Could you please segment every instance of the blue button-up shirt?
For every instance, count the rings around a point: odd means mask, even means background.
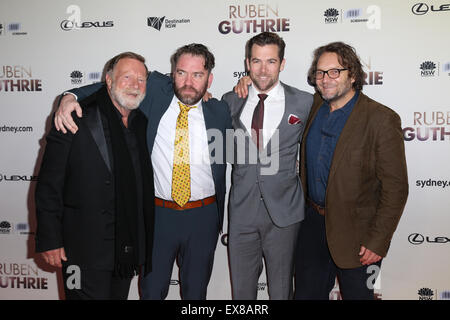
[[[343,107],[330,113],[330,107],[327,102],[323,103],[318,111],[316,116],[309,130],[306,140],[306,162],[308,191],[308,197],[320,206],[325,206],[325,201],[326,191],[329,173],[336,145],[340,135],[360,93],[356,92],[352,99]]]

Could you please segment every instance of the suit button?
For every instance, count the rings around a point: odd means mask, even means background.
[[[111,181],[110,180],[106,180],[105,183],[105,185],[110,185],[111,183]]]

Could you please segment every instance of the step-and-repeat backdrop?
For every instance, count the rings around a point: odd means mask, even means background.
[[[450,43],[447,38],[450,27],[450,4],[444,0],[413,0],[391,1],[387,0],[307,1],[271,0],[262,1],[242,0],[227,1],[183,0],[98,1],[78,0],[50,1],[1,0],[0,5],[0,286],[0,299],[63,299],[61,277],[58,270],[47,267],[34,252],[35,213],[34,193],[38,172],[52,113],[57,97],[63,90],[100,81],[102,69],[108,59],[122,51],[134,51],[146,57],[149,68],[165,73],[170,72],[169,58],[176,48],[188,43],[199,42],[207,45],[217,58],[211,94],[217,97],[230,90],[245,73],[244,46],[249,38],[262,31],[275,31],[286,40],[286,66],[280,77],[282,81],[303,90],[314,92],[306,81],[306,74],[315,48],[332,41],[344,41],[354,46],[359,54],[367,75],[364,93],[397,111],[401,116],[407,155],[410,195],[402,218],[393,239],[388,257],[384,261],[376,286],[377,297],[381,299],[448,299],[450,295],[450,195],[450,176],[448,165],[450,158]],[[227,251],[227,235],[225,231],[219,239],[213,273],[207,299],[231,299]],[[179,299],[178,269],[175,265],[168,299]],[[267,299],[267,285],[263,271],[258,285],[259,299]],[[136,277],[133,281],[129,299],[139,299]],[[332,299],[340,299],[337,286],[330,295]]]

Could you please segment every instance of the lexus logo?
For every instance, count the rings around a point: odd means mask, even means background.
[[[414,234],[409,235],[408,240],[411,244],[418,245],[423,243],[424,241],[425,240],[423,235],[416,233],[412,233]]]
[[[430,7],[425,3],[416,3],[412,8],[412,12],[416,15],[423,15],[429,12],[430,10],[434,12],[446,11],[450,11],[450,4],[443,4],[438,7],[434,6],[436,5],[431,5]]]
[[[408,240],[411,244],[415,245],[419,245],[425,242],[428,243],[432,243],[441,244],[450,243],[450,239],[448,237],[444,236],[438,236],[433,238],[428,236],[426,236],[426,237],[421,234],[415,233],[409,235]]]
[[[65,30],[63,31],[68,31],[76,29],[89,28],[94,27],[98,28],[109,27],[114,27],[114,22],[112,21],[104,21],[101,23],[98,21],[93,22],[89,21],[83,22],[81,24],[74,21],[67,20],[63,20],[60,24],[61,29]]]
[[[416,3],[412,8],[412,12],[417,15],[422,15],[426,14],[429,10],[429,8],[427,4],[423,3]]]

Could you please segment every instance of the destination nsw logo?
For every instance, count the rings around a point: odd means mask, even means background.
[[[272,6],[268,4],[248,4],[246,5],[230,5],[227,9],[227,19],[219,22],[218,29],[221,34],[226,34],[233,33],[237,34],[242,33],[279,32],[286,32],[290,31],[290,18],[281,17],[278,5]]]
[[[192,21],[191,20],[186,18],[179,18],[181,19],[176,18],[170,19],[166,19],[166,16],[161,17],[148,17],[147,20],[147,25],[159,31],[161,31],[161,30],[163,26],[167,29],[173,29],[177,27],[177,25],[182,24],[188,24]]]

